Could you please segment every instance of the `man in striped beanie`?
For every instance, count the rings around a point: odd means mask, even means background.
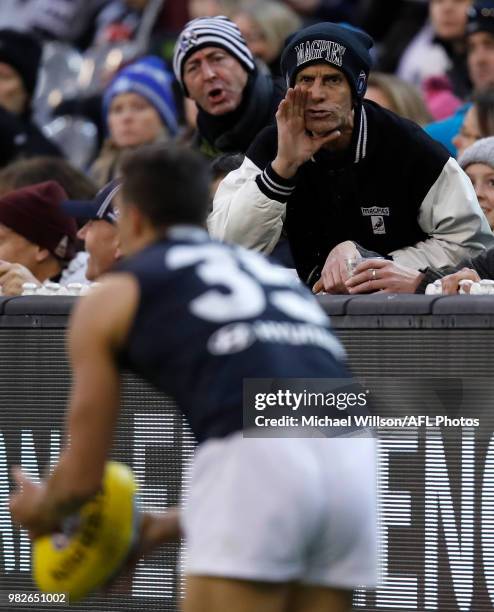
[[[186,96],[195,101],[198,108],[198,132],[197,145],[204,154],[211,157],[228,152],[245,152],[258,132],[273,121],[277,107],[283,96],[283,85],[275,84],[270,76],[258,72],[254,59],[240,31],[234,23],[224,16],[198,18],[189,22],[179,36],[175,47],[173,64],[176,77],[181,84]]]

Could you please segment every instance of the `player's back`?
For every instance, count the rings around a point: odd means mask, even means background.
[[[350,375],[341,361],[344,352],[329,330],[327,317],[317,304],[315,299],[288,270],[275,266],[263,257],[239,247],[225,245],[211,240],[204,230],[187,226],[176,226],[169,231],[167,238],[148,247],[122,264],[121,269],[136,275],[140,290],[140,302],[123,357],[124,362],[164,392],[174,397],[185,414],[198,440],[227,435],[242,428],[242,399],[244,378],[345,378]]]

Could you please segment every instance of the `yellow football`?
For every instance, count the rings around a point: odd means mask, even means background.
[[[44,592],[66,592],[71,602],[77,601],[107,583],[121,569],[135,542],[138,532],[139,517],[135,503],[135,495],[137,486],[134,475],[128,466],[117,462],[108,462],[105,469],[102,489],[100,493],[83,505],[79,512],[64,522],[63,532],[39,537],[33,544],[33,578],[39,589]]]

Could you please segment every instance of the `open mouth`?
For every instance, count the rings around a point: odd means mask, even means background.
[[[216,88],[212,90],[208,93],[208,97],[210,101],[215,102],[221,101],[224,95],[224,90],[220,88]]]

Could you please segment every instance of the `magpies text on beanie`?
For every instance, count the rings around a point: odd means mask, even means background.
[[[282,54],[281,63],[282,72],[285,76],[288,86],[294,86],[296,76],[299,71],[313,64],[322,62],[327,63],[341,70],[347,78],[352,89],[354,96],[359,99],[364,96],[367,86],[367,81],[372,62],[369,50],[373,47],[373,39],[363,31],[347,26],[342,26],[327,22],[312,25],[294,34],[288,42]]]

